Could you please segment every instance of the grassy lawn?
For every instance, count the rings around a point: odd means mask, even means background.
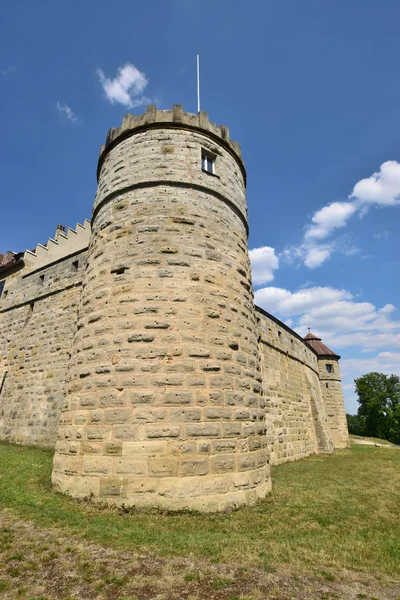
[[[206,560],[212,564],[231,564],[241,568],[260,567],[266,571],[288,567],[311,573],[325,573],[328,580],[330,571],[344,569],[398,579],[400,572],[400,451],[359,446],[327,456],[318,456],[273,468],[273,492],[267,499],[252,507],[221,515],[203,515],[192,513],[173,514],[154,510],[133,510],[128,513],[75,501],[52,491],[50,480],[53,453],[44,450],[0,444],[0,510],[42,528],[62,528],[59,535],[70,536],[75,540],[89,540],[110,548],[127,550],[163,557],[186,557],[192,560]]]

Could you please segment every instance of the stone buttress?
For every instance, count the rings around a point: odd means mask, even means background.
[[[68,391],[61,416],[52,479],[57,489],[76,497],[93,496],[102,501],[128,505],[157,506],[174,509],[220,510],[254,502],[271,489],[256,324],[247,243],[247,212],[244,169],[239,145],[230,141],[228,128],[210,123],[206,113],[188,114],[178,104],[170,111],[157,111],[153,105],[141,116],[126,115],[120,129],[111,129],[99,158],[98,187],[93,213],[92,231],[75,336],[69,368]]]

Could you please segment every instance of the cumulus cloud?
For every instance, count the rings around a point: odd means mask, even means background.
[[[344,377],[350,376],[353,378],[372,371],[381,372],[388,375],[393,374],[400,375],[400,352],[379,352],[376,356],[367,358],[355,358],[343,359],[340,364],[341,366],[341,372]],[[351,389],[351,384],[348,384],[344,387]]]
[[[303,288],[293,293],[287,289],[270,286],[265,288],[260,289],[255,292],[255,301],[257,305],[274,314],[277,314],[282,317],[294,317],[310,311],[315,308],[331,304],[340,301],[353,298],[351,294],[345,290],[341,290],[330,287],[322,287],[316,286],[308,288]]]
[[[356,212],[356,208],[354,204],[350,202],[335,202],[317,211],[312,218],[312,223],[308,227],[305,234],[305,239],[312,240],[319,240],[324,239],[330,235],[335,229],[343,227],[346,225],[348,219]]]
[[[84,122],[76,116],[70,107],[65,104],[60,104],[62,103],[58,102],[56,104],[57,109],[67,120],[76,125],[80,125]]]
[[[274,287],[265,287],[255,292],[255,302],[259,306],[283,319],[291,318],[294,328],[303,336],[309,327],[334,349],[338,349],[353,346],[360,346],[364,352],[380,349],[391,348],[400,348],[400,321],[392,318],[395,308],[391,303],[377,309],[372,303],[356,301],[350,292],[330,287],[320,287],[316,286],[291,292],[286,289]]]
[[[274,272],[279,266],[279,261],[274,249],[268,246],[264,246],[250,250],[249,253],[251,263],[253,284],[258,285],[268,283],[274,279]]]
[[[379,171],[374,173],[369,177],[361,180],[356,184],[349,198],[361,204],[374,204],[382,206],[391,206],[400,204],[400,164],[395,161],[386,161],[381,166]]]
[[[305,266],[311,269],[315,268],[319,266],[328,259],[330,258],[331,254],[330,250],[328,248],[313,247],[306,249],[306,253],[304,261]]]
[[[306,225],[303,240],[300,245],[286,248],[281,254],[282,258],[290,262],[301,260],[307,268],[314,269],[320,266],[330,258],[333,252],[340,252],[346,255],[351,255],[360,250],[351,244],[344,243],[342,238],[332,239],[333,234],[346,226],[351,217],[357,214],[362,217],[371,207],[400,206],[400,163],[393,161],[387,161],[381,165],[379,170],[367,178],[360,180],[354,187],[346,202],[333,202],[316,211],[311,218],[311,222]],[[390,233],[382,232],[375,235],[379,239],[386,239]]]
[[[128,63],[118,69],[116,77],[112,78],[107,78],[100,67],[97,71],[100,81],[107,98],[112,104],[119,103],[129,108],[134,108],[145,104],[149,104],[153,101],[142,94],[147,86],[149,81],[146,75],[140,71],[132,63]]]

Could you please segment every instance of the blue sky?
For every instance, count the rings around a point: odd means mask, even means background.
[[[155,0],[151,3],[96,0],[4,0],[0,28],[0,115],[3,141],[0,151],[1,192],[0,251],[29,249],[53,235],[57,222],[70,226],[90,215],[96,184],[95,171],[99,149],[110,126],[118,126],[125,112],[141,113],[146,103],[154,100],[162,110],[180,102],[187,111],[196,112],[196,53],[201,55],[202,107],[216,124],[225,123],[241,145],[247,167],[251,254],[257,303],[304,334],[309,326],[340,354],[347,410],[354,413],[357,407],[352,388],[353,378],[372,370],[400,374],[399,228],[400,202],[400,72],[398,67],[400,3],[394,0],[313,1],[218,0],[207,4],[186,0]]]

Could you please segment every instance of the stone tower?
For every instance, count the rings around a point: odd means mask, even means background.
[[[158,111],[151,105],[142,116],[125,115],[121,128],[110,130],[99,158],[97,191],[92,218],[92,231],[79,311],[77,331],[72,347],[66,401],[62,411],[54,461],[53,482],[57,489],[76,497],[91,496],[110,503],[210,511],[252,503],[270,490],[270,481],[256,324],[247,243],[248,230],[244,166],[239,145],[230,141],[228,128],[211,124],[206,113],[188,114],[177,104],[169,111]]]
[[[349,447],[350,444],[343,396],[339,363],[340,357],[326,346],[319,337],[310,332],[303,338],[313,350],[317,353],[318,359],[318,366],[322,400],[324,404],[333,446],[338,449]]]

